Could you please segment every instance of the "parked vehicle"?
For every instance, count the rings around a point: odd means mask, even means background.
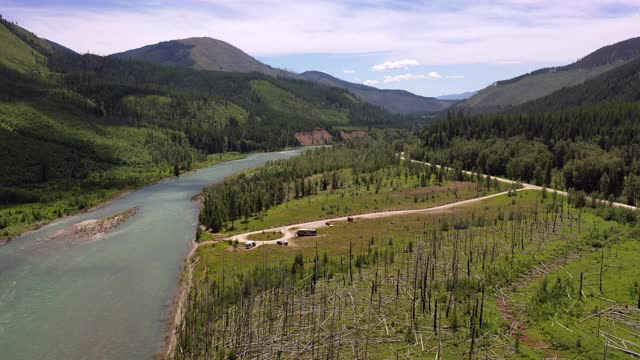
[[[246,249],[250,249],[256,246],[257,245],[255,241],[249,241],[245,243],[245,247]]]
[[[325,224],[326,226],[331,227],[333,226],[331,222],[327,221]]]
[[[287,246],[288,244],[288,240],[278,240],[277,243],[278,245],[282,245]]]
[[[317,230],[315,229],[298,229],[296,232],[296,236],[300,237],[309,236],[317,236]]]

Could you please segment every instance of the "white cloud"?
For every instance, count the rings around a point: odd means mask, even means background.
[[[445,77],[448,79],[459,80],[461,80],[465,78],[465,77],[461,75],[450,75]]]
[[[370,86],[374,86],[379,84],[379,81],[377,80],[366,80],[362,83],[365,85]]]
[[[108,54],[168,40],[197,36],[208,36],[224,40],[255,56],[303,54],[353,54],[378,53],[389,59],[413,59],[423,65],[519,62],[565,64],[575,60],[602,46],[637,36],[640,22],[640,0],[591,0],[559,2],[555,0],[484,0],[458,2],[452,7],[443,1],[421,2],[403,2],[403,7],[392,1],[299,0],[294,2],[283,0],[199,0],[180,2],[161,0],[142,2],[130,6],[108,6],[41,4],[16,0],[7,0],[2,3],[2,14],[36,33],[80,52],[88,51],[98,54]]]
[[[348,70],[343,70],[343,73],[346,74],[354,74],[355,72],[356,71],[352,70],[346,69]]]
[[[430,72],[428,75],[429,78],[434,79],[439,79],[443,77],[439,74],[440,73],[435,72]]]
[[[386,84],[391,83],[395,83],[403,81],[412,80],[435,80],[443,78],[439,73],[435,72],[431,72],[428,74],[416,74],[416,75],[409,73],[400,75],[392,76],[385,76],[383,82]]]
[[[370,70],[374,71],[401,70],[407,70],[411,67],[420,65],[419,61],[407,59],[408,60],[392,61],[386,62],[372,66]]]

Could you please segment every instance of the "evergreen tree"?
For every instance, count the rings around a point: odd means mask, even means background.
[[[634,174],[630,174],[627,178],[625,182],[624,195],[627,199],[628,204],[635,206],[640,195],[640,176]]]

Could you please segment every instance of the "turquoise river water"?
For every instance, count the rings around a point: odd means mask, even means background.
[[[159,352],[167,332],[171,307],[177,293],[179,277],[182,271],[184,259],[190,250],[197,222],[198,208],[192,197],[206,187],[240,171],[262,165],[268,161],[286,158],[299,154],[302,150],[293,150],[274,153],[254,154],[244,159],[220,164],[146,187],[120,198],[97,210],[60,220],[17,238],[0,248],[0,360],[69,359],[150,359]],[[98,240],[79,243],[63,239],[47,240],[49,236],[58,230],[88,219],[100,219],[133,208],[140,207],[138,213],[127,221]]]

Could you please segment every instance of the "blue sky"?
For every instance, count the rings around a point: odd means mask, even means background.
[[[421,95],[434,96],[480,89],[498,80],[509,78],[538,68],[569,63],[602,46],[640,35],[640,0],[563,1],[547,0],[445,0],[425,1],[391,0],[188,0],[184,1],[150,0],[144,1],[0,0],[0,13],[42,36],[79,51],[105,55],[167,40],[199,36],[208,36],[227,41],[270,65],[297,71],[319,70],[349,81],[369,84],[381,88],[405,89]]]

